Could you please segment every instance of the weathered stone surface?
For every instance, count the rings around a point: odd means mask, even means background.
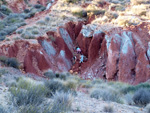
[[[106,32],[105,38],[102,38],[102,39],[98,48],[100,48],[101,49],[96,49],[98,40],[94,42],[94,36],[90,42],[88,50],[88,60],[89,61],[84,64],[80,67],[84,67],[82,72],[80,76],[87,79],[93,79],[98,77],[103,78],[109,80],[116,80],[132,84],[137,84],[141,82],[144,82],[150,79],[150,73],[149,46],[150,36],[148,32],[149,32],[148,28],[149,24],[147,23],[143,23],[143,24],[129,28],[128,27],[125,31],[121,28],[116,28]],[[90,52],[90,49],[93,45],[93,48]],[[96,51],[99,50],[99,52]],[[95,52],[94,50],[95,47]],[[97,54],[94,53],[96,52]],[[89,56],[92,55],[94,56]]]
[[[58,28],[57,32],[50,31],[46,33],[48,37],[40,37],[36,39],[25,40],[15,41],[10,41],[0,44],[0,55],[5,55],[9,57],[16,57],[23,65],[24,71],[27,72],[34,73],[38,75],[42,76],[44,71],[48,69],[51,69],[55,71],[67,71],[71,70],[72,73],[79,73],[79,76],[85,79],[89,79],[100,78],[108,80],[120,81],[125,82],[132,84],[136,84],[150,80],[150,37],[148,27],[150,23],[142,23],[141,25],[127,28],[126,29],[118,28],[113,28],[108,31],[102,32],[98,26],[89,25],[82,27],[82,22],[77,23],[69,22],[63,27]],[[85,55],[87,59],[80,62],[81,55]],[[77,53],[76,48],[78,45],[81,49],[81,53]]]

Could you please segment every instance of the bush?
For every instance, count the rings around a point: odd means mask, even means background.
[[[28,31],[26,31],[22,33],[21,36],[22,37],[25,39],[35,39],[36,38],[35,35],[34,35],[30,32]]]
[[[16,58],[8,58],[6,62],[6,65],[12,67],[17,68],[18,70],[19,66],[19,63]]]
[[[5,69],[0,69],[0,78],[3,74],[8,73]]]
[[[117,92],[114,91],[109,89],[96,89],[98,88],[95,89],[91,92],[90,97],[93,98],[99,99],[102,98],[102,100],[107,101],[120,102],[119,95],[118,96]]]
[[[129,105],[133,105],[133,102],[134,104],[132,97],[133,99],[133,94],[129,93],[127,93],[124,98],[125,98],[126,103]]]
[[[4,110],[6,109],[1,105],[0,106],[0,113],[8,113]]]
[[[66,81],[66,87],[69,89],[76,90],[77,86],[77,81],[75,80],[70,80]]]
[[[73,9],[72,10],[72,14],[81,18],[86,18],[87,16],[87,11],[86,11],[81,8],[75,8]]]
[[[12,12],[11,11],[6,5],[1,5],[0,8],[0,10],[3,14],[8,15]]]
[[[137,105],[143,105],[141,106],[145,105],[144,106],[148,104],[149,102],[150,104],[150,89],[142,89],[144,88],[137,90],[134,95],[133,98],[133,102]]]
[[[47,93],[46,96],[50,97],[48,96],[53,96],[56,92],[57,91],[62,91],[67,92],[68,90],[66,87],[62,82],[63,81],[55,80],[47,80],[46,82],[45,80],[45,85],[47,89]]]
[[[54,70],[48,70],[48,71],[44,73],[44,77],[45,76],[50,79],[52,79],[56,78],[56,76],[54,72],[52,71]]]
[[[8,58],[5,56],[0,56],[0,62],[3,62],[1,63],[5,64]]]
[[[23,29],[20,29],[16,31],[17,34],[21,34],[23,31]]]
[[[61,73],[56,73],[56,78],[58,78],[62,80],[65,80],[70,76],[69,73],[63,72]]]
[[[68,3],[76,3],[82,0],[64,0]]]
[[[50,21],[50,17],[45,17],[45,21],[48,22]]]
[[[9,35],[15,31],[15,29],[16,31],[18,27],[14,25],[12,26],[10,26],[2,30],[5,32]]]
[[[39,9],[44,6],[41,6],[43,5],[37,4],[33,6],[35,7],[33,8]]]
[[[39,85],[35,86],[31,86],[31,87],[27,89],[15,88],[14,87],[10,88],[10,90],[12,94],[12,99],[13,103],[17,106],[28,105],[37,105],[41,104],[44,98],[45,92],[45,88],[43,86]]]
[[[38,35],[39,33],[39,31],[37,30],[32,30],[32,34],[34,35]]]
[[[122,93],[126,94],[130,92],[134,92],[142,88],[150,88],[150,84],[148,83],[143,83],[139,84],[135,86],[131,86],[131,85],[126,87],[122,89],[121,90]]]
[[[112,106],[108,105],[106,106],[104,106],[103,111],[109,113],[113,113],[113,111],[114,111]]]
[[[59,113],[66,112],[70,110],[71,110],[72,102],[72,96],[68,93],[60,92],[56,92],[56,94],[54,96],[54,102],[52,106],[51,113]]]

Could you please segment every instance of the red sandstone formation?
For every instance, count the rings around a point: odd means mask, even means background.
[[[97,28],[91,27],[88,25],[84,25],[81,30],[82,22],[77,23],[69,22],[63,27],[59,27],[57,32],[47,32],[47,35],[53,37],[53,40],[47,39],[43,37],[39,37],[38,39],[30,40],[22,40],[9,43],[1,44],[0,46],[1,50],[0,51],[0,55],[5,55],[11,57],[16,57],[23,65],[25,71],[28,72],[34,73],[41,76],[45,70],[50,68],[55,71],[68,71],[71,69],[75,72],[79,73],[82,78],[88,79],[101,78],[109,80],[116,80],[126,82],[131,84],[135,84],[147,81],[150,77],[150,64],[149,53],[150,47],[147,42],[150,42],[150,36],[148,32],[149,27],[149,23],[144,23],[138,26],[129,28],[125,30],[121,28],[114,28],[109,31],[105,33],[101,31]],[[78,45],[81,49],[81,53],[89,59],[81,63],[80,62],[80,54],[76,54],[75,47],[77,47]],[[76,56],[77,58],[75,62],[72,61],[73,56]]]
[[[103,78],[103,77],[108,80],[116,80],[129,83],[132,84],[136,84],[138,83],[147,81],[150,77],[150,61],[148,58],[148,43],[150,40],[150,36],[148,33],[148,27],[149,23],[144,23],[140,25],[133,28],[130,28],[126,30],[120,29],[122,28],[114,29],[113,29],[107,33],[106,33],[105,37],[101,35],[101,36],[96,37],[100,40],[102,39],[104,41],[95,41],[94,45],[92,41],[91,40],[88,50],[88,63],[84,64],[88,67],[86,69],[82,71],[81,76],[85,78],[88,78],[93,79],[93,77],[99,77]],[[101,48],[97,47],[96,47],[94,52],[90,45],[96,46],[98,42],[101,46]],[[97,58],[94,54],[98,51],[99,51],[99,58]],[[95,61],[95,62],[91,62],[90,54],[93,55],[93,61]],[[95,36],[93,36],[92,40],[94,40]],[[94,59],[94,55],[95,56],[95,60]],[[105,46],[106,44],[107,48]]]
[[[150,33],[149,35],[150,27],[150,23],[143,23],[137,26],[132,26],[126,29],[120,28],[113,28],[105,33],[101,31],[99,27],[91,24],[86,24],[91,22],[92,18],[87,22],[69,22],[64,25],[66,26],[58,27],[57,32],[50,31],[46,33],[48,37],[37,37],[37,39],[24,40],[20,40],[12,42],[7,43],[7,42],[0,44],[0,56],[3,55],[10,57],[16,57],[21,64],[25,72],[34,73],[42,77],[44,71],[50,69],[61,72],[70,70],[79,74],[82,78],[87,79],[101,78],[104,79],[109,80],[126,82],[132,84],[137,84],[146,81],[150,79]],[[19,5],[22,9],[26,8],[24,1],[20,1],[13,4],[12,6],[15,6]],[[33,22],[35,20],[40,18],[33,18],[26,20],[28,24]],[[47,11],[39,13],[34,17],[39,17],[45,15]],[[81,53],[76,53],[76,47],[81,47]],[[46,1],[44,0],[39,1],[42,5],[46,5]],[[12,7],[15,13],[21,10],[20,9],[16,9]],[[33,2],[31,0],[32,4],[36,4],[36,0]],[[81,57],[82,55],[86,56],[82,59]],[[105,4],[106,6],[109,4]]]

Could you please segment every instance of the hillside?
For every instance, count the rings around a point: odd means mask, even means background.
[[[40,95],[42,103],[35,106],[34,107],[32,102],[21,105],[12,101],[11,99],[6,99],[13,105],[4,105],[8,103],[3,102],[6,98],[4,95],[17,95],[13,92],[22,93],[22,90],[27,93],[31,89],[26,86],[20,86],[18,81],[13,81],[16,86],[8,85],[6,81],[11,82],[11,75],[18,78],[19,72],[21,77],[37,84],[45,84],[45,81],[55,80],[55,78],[59,85],[59,75],[71,75],[71,78],[67,76],[68,81],[60,81],[66,85],[70,79],[71,82],[69,88],[69,96],[72,90],[78,94],[73,99],[71,110],[69,105],[69,110],[55,111],[56,112],[76,112],[95,113],[104,112],[103,110],[104,106],[108,104],[108,101],[112,101],[110,98],[105,102],[100,92],[106,93],[116,90],[114,94],[119,94],[117,98],[121,98],[119,102],[114,99],[110,104],[114,113],[127,113],[131,112],[146,113],[149,106],[150,99],[144,100],[149,94],[150,68],[150,0],[69,0],[0,0],[0,70],[2,70],[1,74],[1,89],[7,91],[1,92],[0,96],[2,98],[3,107],[7,109],[9,107],[16,112],[22,112],[29,107],[29,111],[24,112],[38,111],[34,113],[39,113],[43,112],[48,113],[54,112],[53,107],[49,107],[46,111],[42,111],[42,109],[37,110],[36,108],[40,106],[40,108],[48,102],[53,103],[53,98],[48,99],[48,101],[43,101]],[[47,93],[51,91],[51,89],[44,89],[46,86],[41,85],[39,91],[43,90]],[[96,89],[96,99],[91,98],[92,91]],[[99,84],[92,84],[93,81],[104,81]],[[145,92],[142,94],[134,100],[134,97],[141,92]],[[46,97],[44,93],[40,94],[46,99],[50,97]],[[123,92],[121,91],[126,88],[128,92]],[[127,102],[126,98],[130,99],[131,103]],[[52,98],[56,92],[58,91],[51,93]],[[15,87],[18,91],[12,91]],[[102,88],[106,88],[106,91],[102,91]],[[10,109],[5,111],[10,113]],[[16,101],[16,97],[12,98]],[[80,111],[78,104],[80,104]],[[136,100],[137,98],[142,100]],[[6,80],[2,77],[7,78]],[[116,87],[118,85],[121,87]],[[103,104],[99,106],[102,102]]]

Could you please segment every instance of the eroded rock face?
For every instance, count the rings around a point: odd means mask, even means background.
[[[142,23],[141,25],[128,28],[125,29],[121,28],[113,28],[106,32],[101,31],[99,27],[87,25],[81,26],[84,24],[81,22],[76,23],[70,22],[63,27],[58,28],[57,32],[48,31],[47,34],[48,37],[40,37],[36,39],[30,40],[23,40],[6,43],[0,45],[0,55],[5,55],[11,57],[16,57],[22,64],[25,72],[30,72],[42,76],[44,71],[48,69],[51,69],[55,71],[67,71],[71,70],[78,73],[82,78],[87,79],[101,78],[107,80],[120,81],[132,84],[137,84],[146,81],[150,79],[150,42],[149,27],[149,23]],[[75,47],[81,47],[81,53],[77,53]],[[81,55],[83,55],[87,58],[81,62]]]
[[[113,29],[105,34],[105,39],[103,35],[99,36],[99,40],[101,39],[101,41],[96,41],[94,42],[94,44],[92,40],[88,49],[89,50],[88,55],[88,61],[89,63],[86,69],[81,72],[81,76],[84,78],[88,78],[92,79],[95,77],[99,77],[104,78],[108,80],[116,80],[129,83],[131,84],[135,84],[146,81],[150,78],[150,69],[149,50],[149,46],[150,36],[148,33],[148,25],[150,24],[144,23],[138,26],[129,28],[125,30],[121,28]],[[99,43],[99,47],[95,47],[91,51],[91,45],[96,46],[97,44],[98,43]],[[97,50],[99,50],[99,54],[98,54],[94,55]],[[94,56],[91,59],[90,54]],[[95,56],[97,55],[100,57],[99,58]],[[92,39],[93,41],[94,39],[94,35]],[[94,62],[89,62],[92,61],[93,60]],[[95,48],[95,52],[94,49]]]

